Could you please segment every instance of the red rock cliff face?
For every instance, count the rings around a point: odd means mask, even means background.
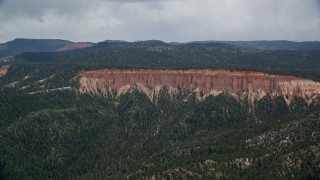
[[[211,94],[216,95],[226,90],[235,95],[242,93],[246,93],[251,97],[259,99],[268,94],[276,96],[283,96],[289,100],[296,96],[302,97],[306,99],[311,99],[320,95],[320,83],[305,79],[288,76],[279,76],[261,73],[257,72],[239,71],[213,70],[147,70],[143,69],[127,70],[101,70],[85,72],[82,75],[80,79],[80,92],[99,93],[107,93],[113,90],[117,91],[119,95],[126,92],[130,89],[134,88],[145,92],[149,97],[157,94],[162,87],[167,89],[170,91],[180,88],[196,92],[203,92],[206,96]]]
[[[0,67],[0,77],[6,74],[8,70],[9,66],[10,65],[2,65],[4,66]]]

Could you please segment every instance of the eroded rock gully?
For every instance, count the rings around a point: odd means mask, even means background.
[[[80,92],[85,93],[101,93],[106,94],[115,91],[119,95],[125,93],[131,89],[137,89],[145,93],[150,97],[157,95],[161,88],[166,88],[169,92],[173,92],[180,88],[199,93],[201,92],[204,94],[204,98],[209,95],[217,95],[225,91],[235,95],[243,93],[254,99],[259,99],[268,94],[275,96],[284,96],[287,101],[289,101],[295,96],[301,97],[307,100],[312,99],[320,95],[320,83],[311,80],[289,76],[284,76],[272,75],[258,72],[242,71],[214,70],[210,70],[206,69],[202,70],[160,70],[142,69],[114,70],[105,69],[103,70],[89,71],[82,73],[80,80]]]

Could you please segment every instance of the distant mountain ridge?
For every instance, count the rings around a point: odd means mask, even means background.
[[[282,40],[268,41],[260,40],[262,41],[214,41],[193,41],[185,43],[173,42],[169,43],[158,40],[153,40],[137,41],[131,42],[120,40],[106,40],[98,43],[97,44],[101,45],[128,44],[139,44],[143,46],[153,45],[157,44],[162,45],[168,44],[172,45],[187,44],[200,44],[219,43],[242,47],[261,50],[282,50],[305,51],[320,51],[320,41],[312,41],[298,42]],[[59,51],[72,50],[91,47],[97,43],[87,42],[72,42],[67,40],[57,39],[30,39],[18,38],[11,41],[4,43],[0,44],[0,58],[10,56],[14,56],[26,52],[42,52]]]
[[[0,58],[1,58],[9,56],[13,56],[26,52],[42,52],[61,51],[72,50],[94,46],[96,44],[89,42],[72,42],[67,40],[55,39],[28,39],[18,38],[11,41],[1,44],[0,45]]]
[[[12,56],[25,52],[37,52],[54,51],[67,45],[72,44],[72,42],[64,40],[56,39],[15,39],[15,40],[0,44],[0,57]]]
[[[282,40],[270,41],[266,41],[260,40],[262,41],[194,41],[197,43],[223,43],[231,45],[256,49],[263,50],[288,50],[307,51],[320,50],[320,42],[318,41],[312,41],[298,42]]]

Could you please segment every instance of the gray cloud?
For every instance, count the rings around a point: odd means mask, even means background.
[[[99,0],[102,1],[116,2],[119,3],[139,3],[152,2],[167,1],[169,0]]]
[[[33,38],[59,38],[77,41],[101,41],[107,39],[120,39],[132,41],[134,40],[157,39],[168,41],[217,40],[231,40],[284,39],[300,41],[307,40],[320,40],[320,0],[314,0],[220,0],[67,0],[31,0],[25,1],[15,0],[0,1],[0,42],[4,42],[18,37]]]

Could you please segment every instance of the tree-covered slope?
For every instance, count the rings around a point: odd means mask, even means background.
[[[281,40],[277,40],[279,41],[210,41],[213,42],[217,42],[244,47],[255,49],[266,50],[283,50],[302,51],[316,51],[320,50],[320,42],[318,41],[313,41],[297,42]],[[207,42],[202,42],[205,43],[209,43]]]
[[[64,52],[25,53],[18,56],[17,59],[18,62],[27,62],[50,63],[84,64],[88,66],[96,66],[114,68],[150,68],[171,69],[216,68],[243,70],[253,70],[279,74],[286,74],[307,77],[317,80],[319,80],[320,55],[318,51],[309,52],[289,51],[266,51],[256,50],[218,43],[207,43],[209,44],[198,43],[182,44],[174,45],[156,41],[149,41],[145,42],[137,42],[133,43],[123,42],[111,42],[101,43],[94,47],[76,51]]]
[[[192,95],[181,92],[170,97],[164,89],[159,96],[157,103],[153,103],[146,95],[137,91],[132,91],[117,98],[111,97],[105,98],[97,96],[82,95],[74,92],[55,92],[32,95],[20,95],[19,99],[28,104],[24,105],[14,102],[18,100],[11,96],[1,96],[0,116],[5,118],[0,127],[0,140],[1,150],[0,162],[1,166],[0,171],[2,176],[11,179],[40,178],[71,179],[140,178],[218,178],[284,178],[295,177],[304,178],[317,177],[319,172],[319,153],[320,123],[319,104],[309,105],[302,115],[286,105],[283,100],[276,101],[266,98],[256,104],[269,104],[269,106],[284,106],[285,111],[261,109],[249,110],[251,106],[225,93],[216,97],[212,96],[201,102],[196,100]],[[20,109],[16,114],[12,114],[12,109]]]

